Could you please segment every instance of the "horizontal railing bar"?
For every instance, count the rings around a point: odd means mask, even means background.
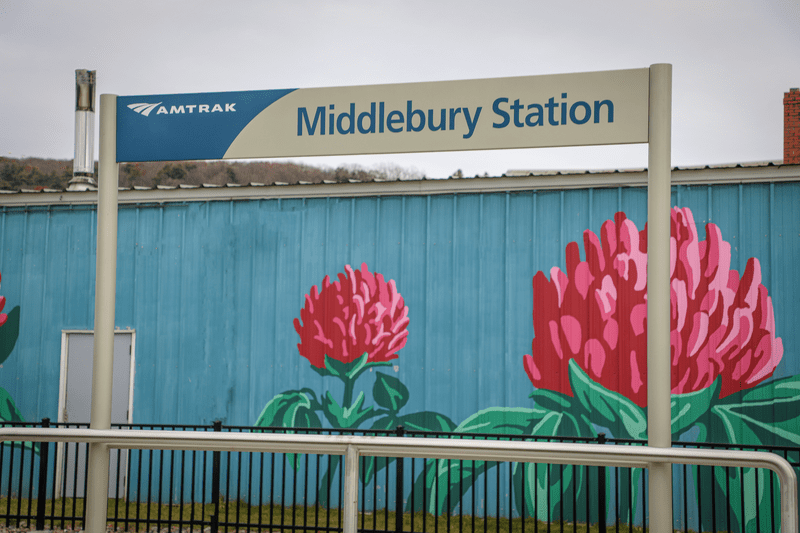
[[[685,448],[621,447],[594,444],[522,442],[496,440],[438,439],[334,435],[190,432],[155,430],[101,430],[79,429],[1,428],[0,439],[6,441],[81,442],[105,444],[114,449],[157,449],[256,452],[284,452],[329,455],[345,455],[347,446],[356,445],[361,456],[457,459],[471,459],[493,461],[535,462],[553,464],[580,464],[592,466],[609,466],[609,461],[635,468],[646,468],[647,463],[660,462],[714,466],[735,466],[769,468],[777,473],[778,463],[794,475],[788,462],[775,454],[751,451]]]
[[[710,450],[691,448],[658,448],[646,446],[612,446],[595,444],[522,442],[491,440],[438,439],[331,435],[201,432],[150,430],[106,430],[51,428],[0,428],[0,441],[81,442],[102,444],[115,449],[156,449],[296,453],[330,455],[346,455],[349,447],[351,456],[401,457],[478,460],[494,462],[526,462],[645,468],[651,463],[693,464],[708,466],[732,466],[769,469],[778,475],[781,487],[781,513],[784,533],[798,533],[797,494],[797,477],[790,463],[774,453],[734,450]]]
[[[489,433],[455,433],[447,431],[434,431],[405,429],[406,436],[433,437],[444,437],[458,439],[487,440],[504,440],[534,442],[540,441],[547,442],[569,442],[584,443],[597,442],[597,438],[561,436],[545,436]],[[396,429],[338,428],[270,426],[223,426],[221,431],[242,432],[292,433],[303,434],[350,434],[361,433],[373,436],[396,436]],[[695,442],[672,440],[672,446],[684,448],[702,448],[786,452],[800,452],[800,446],[782,446],[778,445],[711,442]],[[206,431],[212,431],[213,425],[165,424],[146,423],[126,424],[111,424],[111,429],[132,429]],[[614,444],[647,445],[647,439],[638,439],[606,437],[605,444]],[[75,428],[90,428],[89,422],[80,423],[72,422],[51,422],[49,427]],[[2,427],[41,427],[38,422],[14,421],[2,421]]]

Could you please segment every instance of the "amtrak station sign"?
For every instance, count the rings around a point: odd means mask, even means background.
[[[127,96],[117,98],[117,162],[170,160],[225,159],[472,150],[637,143],[648,143],[648,99],[649,69],[639,69],[571,74],[365,86],[165,95]]]
[[[366,86],[140,96],[101,95],[95,326],[91,429],[110,429],[110,416],[116,279],[118,186],[119,162],[232,159],[499,149],[642,143],[648,143],[648,369],[648,446],[669,448],[671,444],[669,251],[670,247],[670,182],[672,67],[668,64],[656,64],[644,69],[489,79]],[[99,442],[90,444],[87,490],[87,531],[104,531],[108,481],[109,447]],[[668,501],[672,493],[671,465],[666,462],[647,463],[650,501]],[[651,533],[672,533],[671,506],[650,505]],[[343,533],[356,533],[355,514],[357,488],[349,487],[354,497],[345,499]]]

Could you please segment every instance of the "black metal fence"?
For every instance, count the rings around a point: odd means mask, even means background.
[[[640,469],[449,460],[376,458],[362,457],[360,467],[358,528],[367,533],[382,531],[433,533],[454,531],[516,532],[588,529],[589,524],[600,533],[610,530],[627,532],[646,525],[647,472]],[[110,471],[108,521],[115,529],[142,530],[161,528],[264,531],[342,531],[343,470],[339,456],[262,453],[149,450],[112,450]],[[83,524],[88,446],[81,443],[4,443],[0,443],[0,526],[36,529],[77,529]],[[741,468],[674,466],[673,509],[677,527],[685,531],[775,532],[780,530],[779,484],[772,472]],[[372,435],[593,443],[615,445],[645,445],[643,441],[608,439],[602,433],[595,439],[532,437],[490,434],[461,434],[409,431],[400,427],[390,430],[353,430],[224,426],[218,422],[210,426],[127,425],[114,428],[245,432],[249,431]],[[800,447],[735,447],[780,454],[800,470]],[[40,423],[3,424],[33,427],[88,427],[84,424],[53,424],[46,418]],[[674,446],[731,449],[728,445],[675,442]]]

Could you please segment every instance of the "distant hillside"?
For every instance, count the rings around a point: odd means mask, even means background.
[[[64,189],[72,176],[72,161],[37,159],[39,158],[16,159],[0,157],[0,189],[9,190],[44,188]]]
[[[326,180],[345,182],[351,179],[370,181],[376,178],[389,180],[406,179],[420,179],[425,177],[416,170],[390,165],[368,170],[354,165],[342,166],[335,169],[290,163],[256,162],[197,162],[154,162],[121,164],[118,185],[128,188],[136,186],[152,188],[159,185],[174,186],[181,184],[198,185],[207,184],[224,185],[229,183],[248,184],[253,182],[267,184],[278,182],[293,184],[301,182],[320,183]],[[73,160],[54,160],[34,158],[19,159],[0,157],[0,190],[41,189],[45,188],[62,190],[66,189],[72,176]]]

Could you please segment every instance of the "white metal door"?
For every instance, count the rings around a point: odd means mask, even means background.
[[[59,422],[89,425],[90,421],[93,355],[93,333],[89,331],[64,331],[62,335],[62,356],[59,410]],[[116,331],[114,338],[114,357],[111,418],[111,424],[131,424],[133,380],[133,367],[135,336],[133,331]],[[66,449],[61,444],[57,461],[57,494],[66,497],[84,497],[84,487],[86,455],[85,445]],[[118,495],[124,497],[127,477],[127,451],[112,450],[109,469],[109,498]]]

